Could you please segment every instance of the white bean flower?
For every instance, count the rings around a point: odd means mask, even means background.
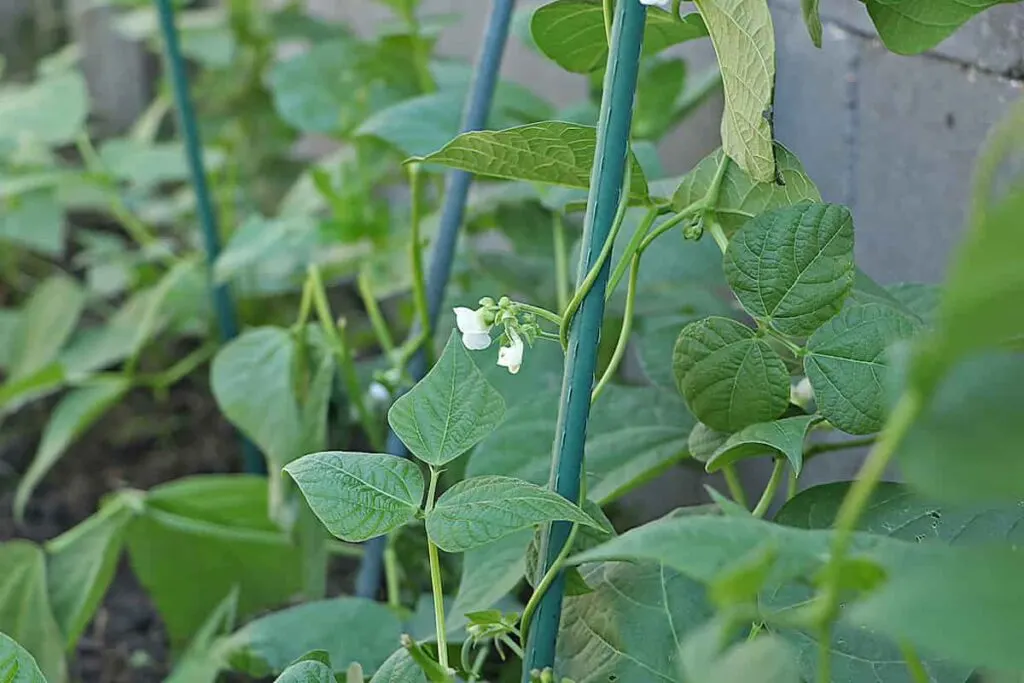
[[[506,367],[511,374],[516,374],[520,369],[522,362],[524,351],[524,344],[518,333],[513,329],[508,330],[509,342],[509,346],[502,346],[499,350],[497,364],[502,367]]]
[[[456,317],[456,325],[462,336],[462,340],[465,347],[470,350],[482,350],[488,348],[491,342],[490,333],[490,326],[485,321],[484,308],[475,310],[464,307],[457,307],[453,309]]]
[[[673,0],[640,0],[641,4],[656,7],[668,12],[672,12]]]

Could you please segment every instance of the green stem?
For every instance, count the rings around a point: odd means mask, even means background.
[[[557,304],[558,310],[565,310],[569,300],[568,250],[566,245],[565,228],[561,214],[555,212],[553,220],[554,222],[553,229]]]
[[[716,173],[703,199],[708,208],[712,210],[717,207],[721,187],[730,159],[723,151],[722,157],[716,170]]]
[[[794,498],[798,491],[798,475],[795,469],[790,468],[788,472],[788,478],[786,498],[787,502]],[[804,459],[806,463],[807,456],[805,452]]]
[[[428,552],[435,617],[436,635],[437,639],[439,663],[445,670],[449,669],[445,621],[445,613],[441,569],[437,547],[429,537],[427,537]],[[425,513],[429,514],[433,508],[440,471],[430,466],[430,478]]]
[[[421,331],[429,338],[431,333],[423,263],[420,225],[421,201],[421,176],[418,164],[411,164],[409,168],[411,195],[411,227],[412,235],[410,247],[410,257],[413,281],[413,295],[417,316],[420,323]]]
[[[345,337],[345,320],[339,320],[335,324],[319,269],[316,264],[310,264],[308,271],[308,277],[312,284],[311,289],[312,301],[324,334],[335,355],[346,389],[359,417],[360,422],[375,451],[383,451],[384,446],[382,437],[361,392],[358,377],[349,346]]]
[[[616,346],[608,365],[591,394],[591,403],[595,402],[614,375],[625,354],[631,331],[634,312],[640,257],[640,253],[635,253],[632,258],[623,320]]]
[[[730,463],[722,468],[723,475],[728,489],[734,501],[746,509],[748,505],[745,493],[734,466]]]
[[[728,248],[729,241],[722,228],[717,222],[710,222],[709,230],[713,238],[723,255],[725,254]]]
[[[394,544],[395,542],[395,533],[388,535],[387,544],[383,555],[384,563],[385,577],[388,605],[394,608],[401,607],[399,575],[400,568]]]
[[[603,0],[603,16],[607,42],[610,47],[612,38],[612,29],[615,0]]]
[[[855,438],[842,441],[812,444],[804,451],[804,458],[805,462],[812,457],[824,453],[858,448],[873,445],[876,441],[876,436],[867,436],[865,437]]]
[[[787,337],[767,325],[763,325],[759,323],[759,327],[764,333],[778,341],[782,344],[792,353],[798,358],[803,357],[805,350],[797,344],[793,342]]]
[[[901,652],[905,661],[913,683],[930,683],[931,679],[925,669],[922,661],[914,648],[909,644],[902,641],[899,645]]]
[[[818,642],[818,656],[817,679],[817,683],[832,683],[831,670],[831,650],[832,628],[831,621],[821,625],[817,632]]]
[[[539,605],[541,600],[561,570],[572,549],[579,525],[573,524],[565,543],[549,569],[538,583],[535,589],[523,611],[520,623],[520,630],[525,646],[525,640],[529,633],[530,622],[534,613]]]
[[[751,514],[757,518],[763,518],[775,496],[778,488],[783,478],[787,462],[785,458],[780,457],[775,459],[773,469],[768,482],[764,490],[760,499]]]
[[[612,252],[617,234],[624,220],[629,201],[628,191],[624,190],[607,239],[593,266],[577,289],[562,315],[559,333],[563,349],[568,348],[568,337],[570,325],[573,317],[581,305],[586,295],[593,286],[605,262]],[[628,188],[629,176],[627,172],[625,188]]]
[[[617,263],[610,276],[608,285],[606,289],[606,300],[611,298],[616,288],[630,266],[634,254],[640,251],[640,246],[658,215],[658,209],[654,206],[648,212],[637,228],[626,247],[624,252]]]
[[[666,232],[672,229],[685,220],[704,211],[706,207],[704,200],[702,199],[688,206],[665,221],[643,239],[639,247],[640,252],[645,251],[653,241]]]
[[[515,306],[524,311],[532,313],[541,318],[560,326],[563,318],[555,313],[541,307],[519,302],[515,302]]]
[[[183,358],[165,370],[147,378],[138,378],[140,383],[148,384],[157,389],[165,389],[175,384],[211,358],[217,349],[217,342],[210,341],[194,350]]]
[[[357,280],[357,287],[365,309],[370,320],[378,345],[389,356],[394,350],[395,346],[386,321],[371,288],[368,276],[365,271],[360,273]]]

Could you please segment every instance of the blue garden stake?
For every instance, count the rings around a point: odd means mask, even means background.
[[[227,285],[213,285],[212,267],[220,253],[220,242],[215,214],[207,185],[201,144],[195,112],[191,100],[185,66],[174,21],[174,12],[170,0],[156,0],[161,30],[166,52],[166,62],[173,91],[193,188],[196,197],[197,211],[202,231],[211,286],[211,296],[221,340],[227,342],[238,335],[238,327],[231,295]],[[250,441],[243,439],[243,453],[245,470],[250,473],[265,473],[265,464],[259,452]]]
[[[439,231],[432,253],[426,284],[429,323],[433,329],[436,325],[443,302],[472,176],[465,171],[454,171],[448,174],[446,190]],[[496,87],[515,0],[494,0],[477,65],[463,121],[463,132],[480,130],[485,127]],[[357,596],[371,598],[376,595],[381,583],[386,537],[378,537],[366,542],[355,589]],[[409,369],[413,380],[420,380],[428,370],[426,354],[421,350],[411,360]],[[386,449],[389,453],[406,458],[408,453],[402,442],[392,430],[387,437]],[[419,335],[419,329],[412,329],[413,336]]]
[[[597,133],[597,146],[584,224],[578,286],[597,260],[610,232],[620,200],[629,150],[628,144],[646,15],[646,8],[637,0],[617,0]],[[610,261],[606,260],[590,291],[586,295],[571,324],[553,454],[551,484],[555,491],[570,501],[579,502],[584,445],[598,350]],[[564,574],[559,574],[541,600],[530,625],[523,669],[523,682],[529,683],[531,670],[553,666],[564,590]],[[571,527],[568,522],[556,522],[541,537],[540,556],[545,558],[544,571],[551,567],[565,543]]]

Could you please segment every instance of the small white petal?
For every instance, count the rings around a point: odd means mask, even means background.
[[[457,307],[453,309],[456,316],[456,324],[460,332],[464,334],[485,334],[489,331],[489,327],[484,323],[482,310],[475,310],[464,307]]]
[[[384,385],[378,382],[372,382],[368,388],[368,395],[371,400],[378,403],[384,403],[390,399],[390,393]]]
[[[501,347],[499,350],[497,365],[508,368],[510,374],[516,374],[520,369],[522,362],[524,350],[523,342],[515,331],[510,331],[510,345]]]
[[[670,12],[673,4],[672,0],[640,0],[642,4],[649,6],[657,7],[665,11]]]
[[[462,340],[465,347],[470,350],[482,350],[490,347],[491,339],[488,333],[486,331],[482,332],[465,332],[462,336]]]

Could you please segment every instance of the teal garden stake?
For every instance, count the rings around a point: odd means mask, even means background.
[[[192,104],[184,62],[174,21],[174,11],[170,0],[156,0],[160,24],[166,55],[166,66],[173,90],[193,188],[196,198],[197,213],[202,232],[210,278],[210,291],[221,340],[226,342],[238,335],[238,325],[230,291],[226,285],[213,284],[212,268],[220,252],[220,241],[216,219],[205,174],[202,149],[195,112]],[[265,473],[265,465],[260,454],[251,442],[243,439],[244,469],[250,473]]]
[[[472,177],[470,173],[463,171],[453,171],[448,176],[439,232],[433,251],[426,284],[428,320],[431,327],[435,326],[441,309],[460,227]],[[480,130],[485,127],[496,87],[515,0],[494,0],[463,121],[463,132]],[[383,572],[383,560],[386,543],[386,537],[378,537],[367,542],[356,584],[356,595],[363,597],[372,597],[377,593]],[[417,382],[428,371],[426,354],[421,349],[412,360],[409,372]],[[403,443],[392,430],[387,439],[387,452],[404,457],[408,454]],[[420,334],[419,328],[411,330],[414,337]]]
[[[629,138],[647,8],[637,0],[618,0],[615,10],[597,134],[597,146],[585,218],[578,287],[597,261],[611,230],[622,192],[629,147]],[[574,502],[579,502],[585,440],[609,270],[607,259],[571,322],[552,465],[551,485],[557,493]],[[529,683],[532,671],[553,666],[564,588],[564,577],[560,574],[545,593],[529,626],[523,680]],[[569,536],[571,523],[555,522],[542,535],[540,549],[545,571],[554,564]]]

